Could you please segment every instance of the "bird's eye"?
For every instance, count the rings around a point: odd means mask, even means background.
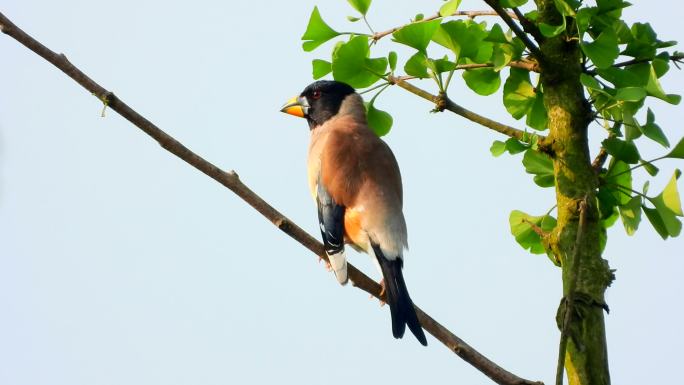
[[[321,92],[317,90],[313,92],[312,97],[314,99],[319,99],[321,96]]]

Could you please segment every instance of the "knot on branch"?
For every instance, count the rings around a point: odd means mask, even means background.
[[[291,222],[286,218],[282,217],[277,219],[273,222],[281,231],[288,232],[292,227],[292,226]]]
[[[435,104],[435,108],[430,111],[432,113],[442,112],[446,109],[447,105],[447,97],[446,92],[442,91],[441,91],[435,96],[434,100]]]

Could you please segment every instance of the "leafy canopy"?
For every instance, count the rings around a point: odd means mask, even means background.
[[[547,130],[548,120],[537,66],[522,40],[503,25],[450,17],[458,11],[461,0],[443,1],[437,15],[427,18],[419,14],[409,23],[386,33],[365,32],[341,33],[334,30],[324,21],[317,7],[313,10],[303,37],[303,50],[310,52],[329,40],[339,38],[328,60],[314,58],[312,65],[315,80],[330,75],[335,79],[376,93],[366,105],[370,127],[380,136],[390,132],[393,120],[390,114],[376,107],[378,96],[390,86],[389,76],[428,79],[434,82],[440,94],[446,95],[454,74],[460,72],[465,85],[477,95],[488,96],[501,92],[503,106],[513,119],[521,121],[530,132],[521,140],[513,138],[494,142],[490,150],[493,156],[522,154],[522,165],[537,186],[555,187],[553,161],[537,145],[537,134]],[[663,190],[658,195],[648,195],[648,180],[640,192],[633,188],[632,174],[640,169],[646,171],[646,177],[658,175],[660,169],[653,164],[663,158],[684,159],[684,140],[680,140],[667,154],[650,159],[643,158],[639,140],[650,140],[667,149],[671,141],[656,122],[656,114],[647,105],[655,100],[677,105],[682,97],[665,92],[660,81],[673,65],[684,60],[684,54],[668,50],[676,42],[660,40],[648,23],[627,24],[622,18],[622,10],[631,4],[622,0],[598,0],[594,6],[575,0],[554,0],[555,7],[563,17],[557,26],[538,22],[536,10],[523,15],[545,37],[564,36],[567,40],[579,42],[584,70],[580,79],[595,114],[595,123],[605,132],[600,149],[608,158],[608,167],[599,170],[599,185],[596,192],[602,225],[607,229],[620,218],[627,234],[634,234],[644,216],[663,239],[680,235],[682,211],[677,185],[681,172],[676,170]],[[556,263],[544,241],[543,234],[552,231],[556,224],[552,211],[540,216],[533,216],[516,210],[510,214],[510,228],[515,240],[524,248],[535,254],[546,253]],[[402,59],[394,50],[385,55],[372,55],[391,33],[391,44],[399,44],[412,53]],[[360,17],[348,17],[350,23],[367,18],[372,0],[347,0]],[[523,6],[528,0],[500,0],[505,8]]]

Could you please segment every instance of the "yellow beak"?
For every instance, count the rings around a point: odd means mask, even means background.
[[[306,100],[298,96],[295,96],[287,101],[287,103],[282,107],[280,111],[288,114],[302,118],[306,116],[306,109],[308,109],[308,103],[307,105]]]

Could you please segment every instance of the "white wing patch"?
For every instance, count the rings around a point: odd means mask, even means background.
[[[347,262],[345,252],[341,250],[341,252],[327,255],[331,266],[336,278],[340,284],[344,285],[348,282]]]

